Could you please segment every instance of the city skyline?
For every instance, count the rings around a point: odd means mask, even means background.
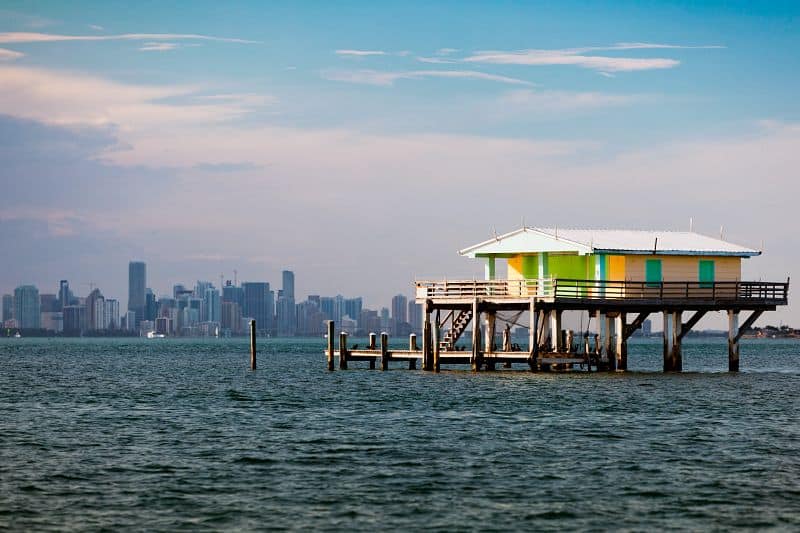
[[[128,265],[128,299],[126,307],[121,308],[119,299],[104,295],[100,287],[90,284],[88,295],[82,297],[71,290],[68,279],[59,279],[57,293],[41,292],[36,285],[18,285],[12,294],[2,294],[2,324],[8,332],[13,329],[32,331],[40,330],[70,336],[89,334],[117,334],[126,332],[142,336],[152,334],[171,336],[217,336],[246,335],[250,319],[255,321],[260,335],[283,337],[323,335],[327,320],[335,321],[341,330],[356,334],[364,334],[369,331],[385,331],[395,335],[418,333],[421,329],[421,306],[400,293],[391,299],[391,312],[385,305],[373,310],[365,306],[362,296],[351,297],[310,294],[305,300],[295,301],[295,276],[292,270],[281,271],[281,287],[276,289],[269,281],[243,281],[221,278],[219,287],[209,280],[197,280],[193,287],[180,283],[173,285],[171,293],[157,294],[147,283],[147,264],[142,261],[130,261]],[[416,325],[409,324],[410,318]]]
[[[800,9],[796,2],[654,2],[645,7],[635,3],[566,1],[555,3],[349,3],[335,7],[315,1],[298,10],[279,3],[242,2],[236,10],[200,0],[187,9],[173,5],[144,4],[134,13],[113,4],[44,2],[35,4],[10,0],[0,16],[0,159],[0,248],[8,250],[0,277],[0,292],[9,293],[21,282],[41,285],[65,277],[84,290],[91,282],[124,299],[127,280],[119,275],[134,256],[152,265],[149,280],[160,292],[181,281],[186,272],[211,281],[238,270],[240,279],[279,279],[285,264],[318,292],[360,294],[369,302],[386,302],[395,294],[408,292],[415,278],[481,278],[483,266],[457,256],[455,250],[522,225],[686,230],[692,218],[695,230],[765,251],[761,259],[744,263],[744,279],[800,279],[800,239],[782,216],[793,211],[800,185],[795,178],[800,162],[800,110],[797,105],[800,35],[794,28]],[[776,311],[776,321],[795,322],[795,303]]]

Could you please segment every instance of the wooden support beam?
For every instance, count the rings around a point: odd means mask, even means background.
[[[752,312],[752,313],[739,328],[735,338],[737,343],[743,335],[755,322],[763,313],[763,310],[756,310]]]
[[[478,300],[477,298],[473,300],[473,312],[472,349],[471,365],[473,371],[479,371],[481,367],[481,338],[480,309]]]
[[[334,321],[330,320],[327,323],[327,365],[328,371],[334,371],[334,343],[335,345],[334,332],[335,327],[334,325]]]
[[[667,311],[663,311],[664,321],[664,329],[663,333],[664,339],[664,372],[678,372],[682,371],[681,335],[680,335],[682,323],[681,312]]]
[[[424,319],[423,326],[423,349],[422,369],[425,371],[429,371],[433,370],[432,344],[431,339],[432,335],[431,328],[430,314],[431,310],[431,304],[430,300],[426,300],[423,306]]]
[[[556,353],[561,353],[563,346],[563,342],[561,326],[562,310],[550,310],[549,317],[551,344],[550,348]]]
[[[738,372],[740,365],[740,354],[739,341],[743,335],[763,313],[763,310],[754,310],[751,314],[740,327],[739,324],[739,310],[728,310],[729,326],[728,338],[729,356],[729,372]]]
[[[409,336],[409,351],[417,351],[417,338],[416,334],[412,333]],[[409,370],[416,370],[416,358],[409,358],[408,364],[409,366]]]
[[[615,361],[615,368],[618,370],[627,370],[627,339],[624,334],[625,333],[627,316],[625,312],[620,312],[614,319],[615,345],[614,355]]]
[[[432,359],[432,369],[435,373],[440,371],[441,341],[442,343],[441,334],[441,319],[439,310],[437,309],[434,323],[432,345],[433,350]]]
[[[250,364],[251,370],[256,370],[257,364],[256,331],[256,321],[251,319],[250,324]]]
[[[688,321],[682,324],[680,335],[680,339],[682,339],[699,321],[705,315],[707,311],[702,310],[696,311]]]
[[[381,363],[381,370],[384,371],[388,370],[388,365],[390,358],[390,354],[388,348],[388,335],[386,332],[382,332],[380,337]]]
[[[485,348],[485,352],[490,353],[494,352],[495,326],[496,328],[496,311],[487,311],[486,316],[486,329]]]
[[[340,370],[347,370],[347,332],[341,332],[339,338],[339,366]]]
[[[643,323],[647,318],[650,314],[650,312],[643,312],[638,315],[630,325],[625,326],[624,336],[625,340],[631,337],[633,333],[642,327]]]
[[[612,340],[614,329],[614,324],[615,318],[608,313],[603,315],[604,330],[603,341],[603,352],[605,356],[608,370],[612,371],[616,371],[616,361],[615,346]]]
[[[372,332],[370,333],[369,334],[369,338],[368,349],[371,350],[375,350],[376,348],[376,337],[377,337],[376,333]]]
[[[538,371],[538,348],[540,340],[539,335],[539,315],[535,305],[535,299],[531,296],[529,304],[529,346],[528,363],[531,371]]]

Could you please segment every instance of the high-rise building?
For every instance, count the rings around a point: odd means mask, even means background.
[[[128,305],[128,310],[132,311],[136,314],[134,318],[137,323],[133,325],[129,325],[129,329],[137,329],[138,322],[145,320],[146,314],[146,263],[138,261],[131,261],[129,264],[129,282]]]
[[[294,300],[295,296],[295,277],[293,272],[285,269],[282,273],[282,284],[283,296],[290,299]]]
[[[233,285],[229,279],[223,288],[222,297],[222,302],[232,302],[238,304],[241,308],[243,305],[243,292],[242,288]]]
[[[70,305],[63,308],[63,330],[65,335],[80,335],[82,332],[87,330],[87,318],[86,307],[83,305]]]
[[[256,326],[259,332],[271,332],[273,326],[272,321],[274,310],[273,298],[274,294],[270,289],[269,283],[265,282],[242,282],[243,298],[243,316],[256,320]]]
[[[407,317],[407,309],[408,301],[407,297],[401,294],[398,294],[392,298],[391,305],[391,318],[396,327],[408,322]]]
[[[13,295],[9,294],[4,294],[2,297],[2,322],[13,319],[14,306]]]
[[[224,330],[228,330],[233,334],[237,334],[241,333],[242,313],[241,308],[238,303],[230,301],[224,301],[221,305],[221,326]]]
[[[63,307],[70,305],[72,297],[69,287],[68,280],[60,280],[58,297],[60,306],[59,310],[63,310]]]
[[[105,330],[116,330],[120,328],[120,315],[119,300],[110,298],[105,300],[103,325]]]
[[[41,324],[40,319],[40,301],[38,288],[32,285],[23,285],[15,288],[14,299],[14,318],[16,319],[18,327],[22,329],[39,329]]]
[[[408,323],[410,324],[412,332],[416,333],[417,335],[421,335],[422,331],[422,304],[419,304],[412,300],[408,301]]]
[[[145,316],[144,315],[145,320],[153,322],[158,315],[158,301],[156,296],[152,289],[148,288],[147,287],[145,295],[145,306],[144,310]]]
[[[104,297],[99,289],[94,289],[87,297],[86,301],[87,325],[89,330],[104,330],[105,320],[105,301]]]
[[[380,311],[381,331],[389,332],[390,328],[390,313],[389,309],[384,307]]]
[[[320,297],[320,309],[324,316],[326,320],[334,320],[334,315],[335,299],[331,297],[326,297],[322,296],[324,297]]]
[[[221,303],[219,290],[218,290],[212,286],[205,289],[203,301],[203,307],[202,320],[206,322],[221,322]]]
[[[344,299],[344,316],[347,316],[357,321],[362,311],[363,305],[363,301],[361,297]]]

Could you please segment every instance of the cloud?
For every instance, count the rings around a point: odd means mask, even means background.
[[[168,51],[176,49],[180,46],[178,43],[164,42],[146,42],[138,49],[141,51]]]
[[[360,57],[375,56],[382,56],[387,55],[386,52],[379,50],[364,50],[344,49],[340,49],[335,51],[336,54],[342,56]]]
[[[452,59],[448,59],[437,57],[417,57],[416,59],[421,62],[425,63],[434,64],[450,64],[457,63],[457,61]]]
[[[435,53],[436,55],[441,56],[446,56],[451,55],[460,51],[459,49],[453,48],[439,48]]]
[[[24,56],[24,54],[16,51],[5,49],[0,48],[0,61],[12,61]]]
[[[511,113],[528,112],[537,113],[581,110],[629,105],[653,98],[640,95],[622,95],[597,92],[547,91],[523,90],[509,91],[499,98],[499,104]]]
[[[567,65],[606,72],[636,71],[673,68],[679,65],[680,61],[674,59],[658,58],[636,58],[593,56],[583,55],[573,51],[563,50],[524,50],[513,52],[489,51],[477,53],[464,59],[465,62],[538,66]]]
[[[268,95],[242,94],[202,95],[204,88],[197,86],[154,86],[125,84],[82,74],[42,69],[0,65],[0,113],[22,118],[32,119],[51,124],[118,125],[121,129],[139,130],[171,124],[175,125],[211,123],[237,119],[275,100]]]
[[[105,29],[104,27],[99,25],[93,24],[89,24],[88,27],[93,30],[98,31],[104,31]]]
[[[122,40],[162,41],[177,40],[196,40],[251,44],[262,44],[257,41],[234,38],[220,37],[196,34],[164,34],[134,33],[110,35],[70,35],[24,32],[1,32],[0,37],[0,43],[8,44],[74,41],[99,41]]]
[[[417,80],[427,78],[451,78],[481,80],[518,85],[533,85],[533,83],[520,79],[474,71],[468,70],[456,70],[452,71],[444,70],[385,71],[365,70],[350,71],[346,70],[328,70],[322,72],[322,77],[327,80],[382,86],[392,86],[397,80]]]
[[[634,42],[630,43],[618,43],[608,46],[587,47],[549,50],[535,49],[512,51],[486,51],[478,52],[462,60],[466,62],[539,66],[565,65],[594,70],[604,73],[637,71],[674,68],[680,64],[679,60],[668,58],[649,58],[615,57],[599,55],[585,55],[591,52],[657,49],[716,49],[725,47],[717,45],[691,46],[651,43]]]

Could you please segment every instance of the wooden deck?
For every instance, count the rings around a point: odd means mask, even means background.
[[[733,309],[762,310],[774,310],[775,306],[788,304],[789,279],[785,282],[726,282],[673,281],[659,282],[561,279],[525,280],[462,280],[416,281],[416,302],[427,303],[434,308],[467,308],[477,299],[488,307],[495,306],[505,309],[527,309],[532,299],[540,307],[552,307],[567,310],[571,309],[591,311],[606,308],[636,312],[670,309],[723,310]]]

